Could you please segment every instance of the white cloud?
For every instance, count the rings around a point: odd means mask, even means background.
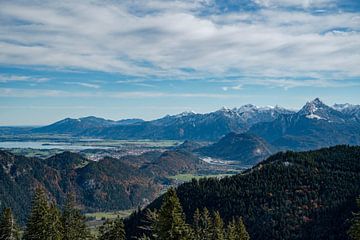
[[[224,86],[222,87],[223,91],[234,90],[242,90],[243,89],[243,85],[241,84],[233,86]]]
[[[254,12],[208,15],[197,15],[198,10],[204,5],[201,1],[142,1],[138,3],[127,1],[103,3],[99,1],[86,2],[64,1],[60,2],[46,1],[41,3],[37,2],[2,2],[0,10],[0,64],[31,65],[78,69],[85,69],[120,73],[140,77],[153,76],[164,79],[206,78],[210,76],[225,77],[235,72],[265,78],[272,76],[279,77],[283,75],[299,76],[317,74],[322,78],[333,78],[340,75],[344,78],[356,77],[360,76],[360,69],[357,65],[360,61],[360,18],[358,13],[343,12],[328,14],[313,15],[305,11],[296,11],[288,12],[283,9],[272,8]],[[305,7],[332,4],[331,0],[296,1],[284,0],[256,0],[259,5],[283,6],[297,5]],[[323,34],[330,30],[339,28],[355,30],[350,34]],[[181,68],[191,68],[195,70],[191,72],[182,71]]]
[[[45,82],[49,80],[49,78],[40,77],[28,76],[20,75],[16,75],[0,74],[0,83],[16,82],[20,81],[21,82],[31,82],[36,83]]]
[[[100,88],[100,85],[91,83],[77,82],[65,82],[65,84],[72,85],[77,85],[89,88],[93,88],[96,89]]]
[[[200,92],[194,93],[183,92],[177,93],[166,92],[144,91],[120,91],[104,92],[98,91],[94,92],[78,91],[68,91],[49,89],[30,89],[8,88],[0,88],[0,97],[11,97],[32,98],[51,97],[56,98],[60,97],[62,98],[66,97],[81,98],[108,98],[131,99],[162,98],[174,97],[175,98],[234,98],[239,97],[235,95],[221,94],[204,93]]]
[[[335,0],[254,0],[254,2],[261,6],[268,7],[296,7],[300,8],[319,7],[325,7],[329,8],[330,6],[334,6],[336,2]]]

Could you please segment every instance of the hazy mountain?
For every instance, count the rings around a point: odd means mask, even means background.
[[[91,117],[76,119],[66,119],[45,127],[34,129],[33,132],[48,133],[64,133],[79,136],[120,139],[163,139],[209,141],[217,141],[231,132],[240,133],[249,132],[264,139],[272,145],[281,149],[296,149],[303,150],[339,144],[360,144],[360,105],[337,104],[332,107],[328,106],[317,98],[312,101],[308,102],[297,112],[278,107],[259,107],[249,104],[234,109],[223,108],[213,112],[202,114],[191,112],[186,112],[175,115],[168,115],[162,118],[150,121],[144,121],[136,119],[119,121],[114,121]]]
[[[272,122],[266,123],[260,123],[253,126],[249,131],[251,133],[263,138],[274,146],[283,149],[291,149],[298,150],[313,149],[340,144],[348,144],[353,145],[360,144],[360,123],[352,117],[326,105],[317,98],[312,101],[307,103],[301,110],[294,114],[286,115],[280,115],[277,119]]]
[[[134,120],[128,121],[124,124],[108,120],[96,118],[92,119],[85,118],[77,119],[66,119],[48,126],[36,129],[35,132],[50,133],[68,133],[81,136],[126,139],[182,139],[205,140],[217,140],[230,132],[243,132],[249,129],[255,123],[272,121],[282,114],[291,114],[291,111],[278,107],[267,107],[261,108],[250,104],[237,108],[231,109],[223,108],[214,112],[203,114],[198,114],[191,112],[186,112],[172,116],[168,115],[162,118],[147,122]]]
[[[41,133],[64,134],[72,134],[76,135],[81,133],[89,129],[100,129],[116,125],[127,125],[136,123],[144,121],[140,119],[126,119],[117,121],[109,120],[92,116],[88,117],[78,118],[79,119],[67,118],[62,120],[54,123],[50,125],[38,128],[31,130],[35,133]]]
[[[260,161],[271,155],[272,151],[272,147],[264,140],[254,135],[244,133],[244,134],[229,133],[229,134],[222,138],[218,142],[208,146],[198,149],[197,151],[204,155],[208,156],[227,160],[231,160],[239,162],[239,164],[254,165]]]
[[[210,211],[218,211],[226,223],[235,217],[242,216],[251,238],[255,240],[270,239],[298,240],[327,239],[341,240],[348,239],[347,232],[349,228],[349,220],[356,209],[356,199],[360,193],[360,147],[338,146],[319,150],[297,153],[293,152],[279,153],[272,156],[263,162],[241,174],[221,179],[212,178],[196,180],[180,185],[176,190],[188,222],[192,221],[195,210],[206,208]],[[127,232],[128,236],[141,235],[140,226],[145,224],[144,217],[146,209],[126,220]],[[159,198],[147,207],[151,209],[159,208],[163,198]]]

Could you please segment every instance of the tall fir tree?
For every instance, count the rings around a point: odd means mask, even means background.
[[[63,240],[84,240],[91,239],[93,238],[85,223],[85,218],[86,217],[81,214],[80,210],[75,207],[75,200],[73,195],[69,194],[66,201],[61,219],[62,224],[63,236]]]
[[[10,208],[5,208],[3,211],[0,221],[0,240],[18,240],[19,238],[19,233],[18,228],[17,226],[11,210]]]
[[[147,209],[145,213],[145,218],[142,225],[141,227],[140,225],[140,229],[145,232],[142,238],[149,239],[157,239],[158,237],[156,231],[157,228],[158,230],[158,223],[159,215],[156,209],[154,210]]]
[[[351,221],[351,226],[348,232],[348,234],[352,240],[360,240],[360,211],[356,212],[358,213],[353,213],[353,219]],[[357,204],[360,209],[360,198],[357,199]]]
[[[213,235],[212,239],[215,240],[224,240],[224,224],[219,212],[217,210],[214,214],[214,222],[213,227],[214,225],[213,231]]]
[[[49,240],[59,240],[63,239],[63,232],[61,218],[61,213],[59,209],[54,202],[52,202],[49,207],[48,223],[47,230],[49,234],[48,237]]]
[[[99,231],[100,235],[98,239],[101,240],[125,240],[125,233],[123,220],[118,217],[116,219],[112,221],[110,220],[105,221],[103,225],[99,228]]]
[[[201,219],[201,214],[199,209],[197,208],[194,213],[193,218],[193,238],[196,239],[201,239],[202,237]]]
[[[228,223],[226,233],[226,240],[238,240],[238,238],[236,230],[236,223],[235,219],[233,219]]]
[[[238,235],[238,239],[241,240],[249,240],[250,238],[250,236],[247,231],[243,221],[242,217],[239,217],[236,222],[236,230]]]
[[[43,189],[39,187],[36,190],[32,202],[32,207],[24,235],[24,240],[47,240],[49,235],[48,227],[49,221],[49,208],[45,193]]]
[[[203,240],[211,240],[213,235],[213,221],[211,216],[210,213],[207,208],[204,208],[201,216],[200,220],[201,236]]]
[[[185,222],[185,216],[182,209],[180,202],[176,194],[176,189],[170,188],[164,196],[163,203],[159,211],[158,223],[155,230],[158,240],[185,240],[190,239],[190,230],[189,226]]]

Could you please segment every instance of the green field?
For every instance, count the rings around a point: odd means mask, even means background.
[[[121,218],[125,218],[131,215],[131,214],[134,210],[133,209],[129,209],[129,210],[118,211],[112,212],[104,212],[86,213],[85,216],[86,216],[88,220],[87,220],[86,224],[89,228],[92,234],[96,236],[98,235],[98,228],[103,224],[105,220],[110,219],[110,220],[113,219],[117,218],[118,216]]]

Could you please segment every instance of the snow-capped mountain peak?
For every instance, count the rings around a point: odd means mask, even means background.
[[[338,110],[342,110],[350,107],[352,106],[354,106],[348,103],[343,104],[339,104],[335,103],[333,106],[334,109]]]
[[[341,122],[345,121],[346,116],[340,112],[331,107],[330,107],[322,102],[319,98],[315,98],[315,99],[311,101],[306,103],[302,109],[298,112],[298,115],[304,116],[309,119],[318,120],[325,120],[329,122]]]
[[[322,102],[319,98],[315,98],[315,99],[306,103],[303,107],[298,113],[301,115],[305,115],[307,118],[316,119],[327,119],[322,116],[320,116],[323,111],[326,111],[329,107]]]
[[[193,111],[185,111],[179,114],[175,115],[175,117],[184,117],[192,115],[193,115],[197,114]]]

